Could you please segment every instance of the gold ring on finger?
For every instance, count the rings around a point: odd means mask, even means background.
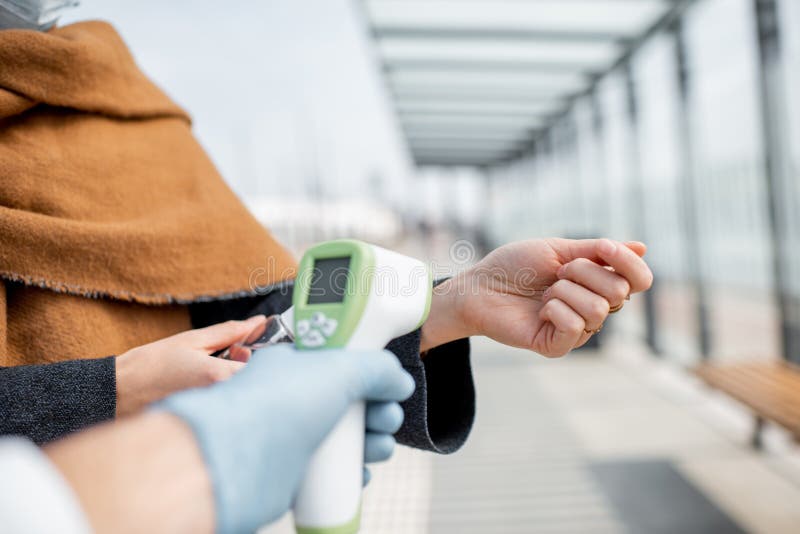
[[[586,334],[590,334],[591,335],[596,334],[602,330],[603,326],[602,322],[598,327],[598,328],[594,330],[584,329],[584,333]]]
[[[623,302],[609,309],[609,313],[615,313],[621,310],[624,306],[624,302]]]

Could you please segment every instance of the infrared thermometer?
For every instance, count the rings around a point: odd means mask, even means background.
[[[300,263],[293,293],[293,311],[294,341],[299,350],[315,350],[329,348],[377,349],[385,347],[390,340],[419,328],[427,317],[430,307],[432,282],[429,270],[421,261],[369,244],[354,240],[337,240],[316,245],[306,252]],[[312,457],[294,503],[294,520],[298,534],[353,534],[359,531],[363,472],[365,425],[365,403],[359,402],[352,405]]]

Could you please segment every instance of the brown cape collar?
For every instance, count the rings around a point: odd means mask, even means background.
[[[110,24],[100,21],[88,21],[57,28],[47,32],[27,30],[0,30],[0,119],[11,117],[39,104],[61,107],[122,118],[148,118],[160,116],[175,116],[190,120],[189,115],[142,74],[121,37]]]

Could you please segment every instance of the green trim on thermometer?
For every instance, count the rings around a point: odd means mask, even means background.
[[[359,508],[354,517],[346,523],[341,525],[330,527],[306,527],[297,525],[296,530],[297,534],[357,534],[360,528],[361,507],[359,504]]]

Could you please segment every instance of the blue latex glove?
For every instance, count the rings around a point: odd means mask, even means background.
[[[188,423],[196,436],[209,471],[214,492],[217,531],[223,533],[253,532],[259,527],[277,519],[289,509],[312,454],[354,401],[361,400],[371,401],[367,410],[366,460],[385,460],[391,453],[395,442],[391,435],[402,423],[402,411],[397,403],[409,397],[414,390],[414,381],[390,352],[336,350],[298,351],[289,345],[279,345],[257,351],[245,368],[228,381],[208,388],[191,390],[179,393],[157,404],[154,408],[171,412]]]

